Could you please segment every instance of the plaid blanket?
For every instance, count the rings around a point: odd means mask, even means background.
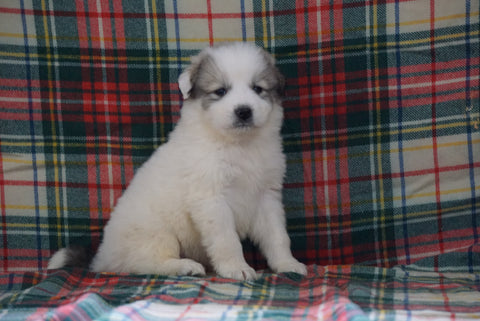
[[[11,320],[39,319],[60,320],[256,320],[404,320],[424,319],[445,320],[478,318],[480,293],[480,279],[469,274],[424,272],[405,267],[383,268],[352,266],[328,266],[322,267],[310,266],[308,277],[301,279],[295,274],[262,274],[258,280],[250,282],[239,282],[211,277],[207,278],[117,275],[101,275],[78,270],[65,270],[48,273],[31,272],[0,278],[0,284],[8,284],[10,290],[1,296],[0,305],[3,309],[0,319]]]
[[[113,318],[120,315],[154,319],[160,310],[184,318],[219,315],[224,319],[284,318],[298,316],[310,320],[328,310],[332,319],[441,317],[468,319],[480,304],[478,299],[480,264],[480,118],[479,95],[480,67],[479,32],[480,1],[259,1],[96,1],[0,0],[0,149],[1,273],[0,317],[24,319],[26,314],[62,319],[64,313],[73,319],[86,315]],[[92,275],[83,271],[43,272],[53,251],[72,243],[96,247],[113,206],[133,176],[135,171],[166,138],[178,119],[182,101],[176,83],[178,75],[200,48],[223,41],[248,41],[263,46],[273,54],[287,79],[283,136],[288,168],[284,186],[284,200],[294,256],[310,266],[312,274],[302,281],[267,274],[254,284],[238,284],[219,279],[202,279]],[[266,268],[265,261],[251,243],[244,243],[245,257],[255,268]],[[228,288],[235,300],[225,302],[217,286]],[[142,315],[141,306],[151,307],[150,314]],[[193,303],[208,303],[208,312]],[[142,294],[156,290],[154,299]]]

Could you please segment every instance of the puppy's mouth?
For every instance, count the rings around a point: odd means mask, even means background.
[[[233,127],[237,129],[247,129],[254,128],[255,126],[252,120],[247,122],[243,121],[238,121],[238,120],[233,123]]]

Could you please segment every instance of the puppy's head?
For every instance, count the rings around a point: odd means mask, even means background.
[[[201,109],[205,120],[215,129],[224,133],[233,133],[250,131],[265,126],[272,114],[281,115],[280,99],[284,86],[284,78],[275,66],[275,62],[272,56],[262,49],[247,43],[230,43],[206,49],[192,59],[192,64],[179,76],[179,87],[186,102],[194,102],[197,107]]]

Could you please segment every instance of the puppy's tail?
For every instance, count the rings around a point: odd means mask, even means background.
[[[93,253],[90,249],[86,247],[76,246],[70,246],[72,247],[63,248],[57,251],[50,259],[48,265],[47,269],[57,269],[67,267],[88,268],[93,258]]]

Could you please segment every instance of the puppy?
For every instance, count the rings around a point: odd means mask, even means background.
[[[184,275],[204,275],[210,268],[222,277],[243,280],[256,279],[256,272],[245,262],[240,240],[248,237],[259,246],[273,272],[294,272],[305,275],[306,267],[291,255],[290,240],[286,232],[281,190],[285,167],[280,134],[283,115],[280,98],[284,84],[283,77],[275,66],[273,57],[262,49],[247,43],[230,43],[203,50],[198,56],[192,58],[191,65],[179,76],[179,87],[184,99],[180,120],[164,145],[160,146],[139,170],[118,202],[104,231],[103,240],[90,265],[91,270],[145,274]],[[77,249],[67,248],[59,251],[50,260],[48,268],[58,268],[80,263],[79,257],[89,257]]]

